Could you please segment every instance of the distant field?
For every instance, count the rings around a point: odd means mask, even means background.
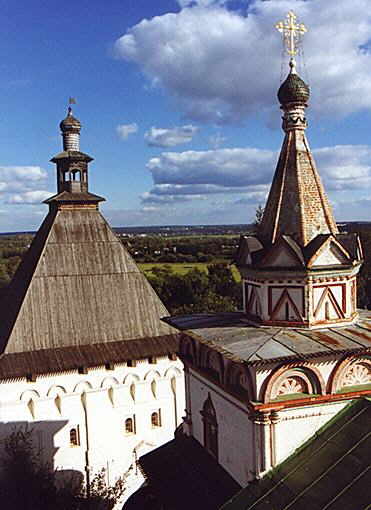
[[[142,272],[148,275],[152,273],[152,269],[166,266],[170,266],[174,273],[181,275],[184,275],[191,270],[197,268],[198,270],[207,272],[207,266],[211,263],[148,263],[140,263],[138,265]],[[233,276],[238,282],[241,280],[240,275],[236,267],[233,264],[232,269]]]

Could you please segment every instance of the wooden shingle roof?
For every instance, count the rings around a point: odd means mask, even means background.
[[[98,210],[84,209],[75,210],[51,208],[18,270],[10,286],[0,310],[0,352],[7,354],[116,342],[174,334],[175,330],[160,320],[168,312],[144,276]]]

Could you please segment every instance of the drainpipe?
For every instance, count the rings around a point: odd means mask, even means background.
[[[89,449],[89,433],[88,422],[87,405],[87,401],[86,394],[84,391],[81,395],[81,400],[84,412],[85,434],[86,441],[85,446],[85,461],[86,483],[86,495],[89,499],[90,495],[90,472]]]

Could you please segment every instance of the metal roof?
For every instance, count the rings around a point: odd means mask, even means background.
[[[323,510],[365,510],[370,508],[371,467],[370,462],[371,436],[370,428],[371,418],[371,402],[367,399],[362,399],[351,404],[338,414],[290,457],[266,475],[263,479],[249,484],[223,506],[221,510],[289,510],[300,509]]]
[[[165,319],[168,323],[216,349],[222,351],[237,361],[260,365],[277,360],[285,360],[308,359],[314,357],[331,354],[364,352],[371,348],[371,311],[359,311],[359,321],[346,327],[336,327],[317,329],[309,329],[269,327],[252,325],[243,313],[215,314],[198,314],[190,316],[176,316]]]

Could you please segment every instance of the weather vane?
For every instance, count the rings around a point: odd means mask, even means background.
[[[292,61],[294,60],[294,56],[297,55],[299,45],[301,36],[307,31],[306,26],[302,23],[298,24],[296,21],[297,17],[293,11],[289,11],[286,17],[286,21],[281,21],[276,24],[275,27],[279,32],[283,34],[283,39],[287,54],[290,55]]]
[[[76,100],[75,98],[70,96],[69,98],[68,105],[69,103],[68,110],[68,114],[71,115],[72,113],[72,109],[71,105],[73,104],[77,104]]]

